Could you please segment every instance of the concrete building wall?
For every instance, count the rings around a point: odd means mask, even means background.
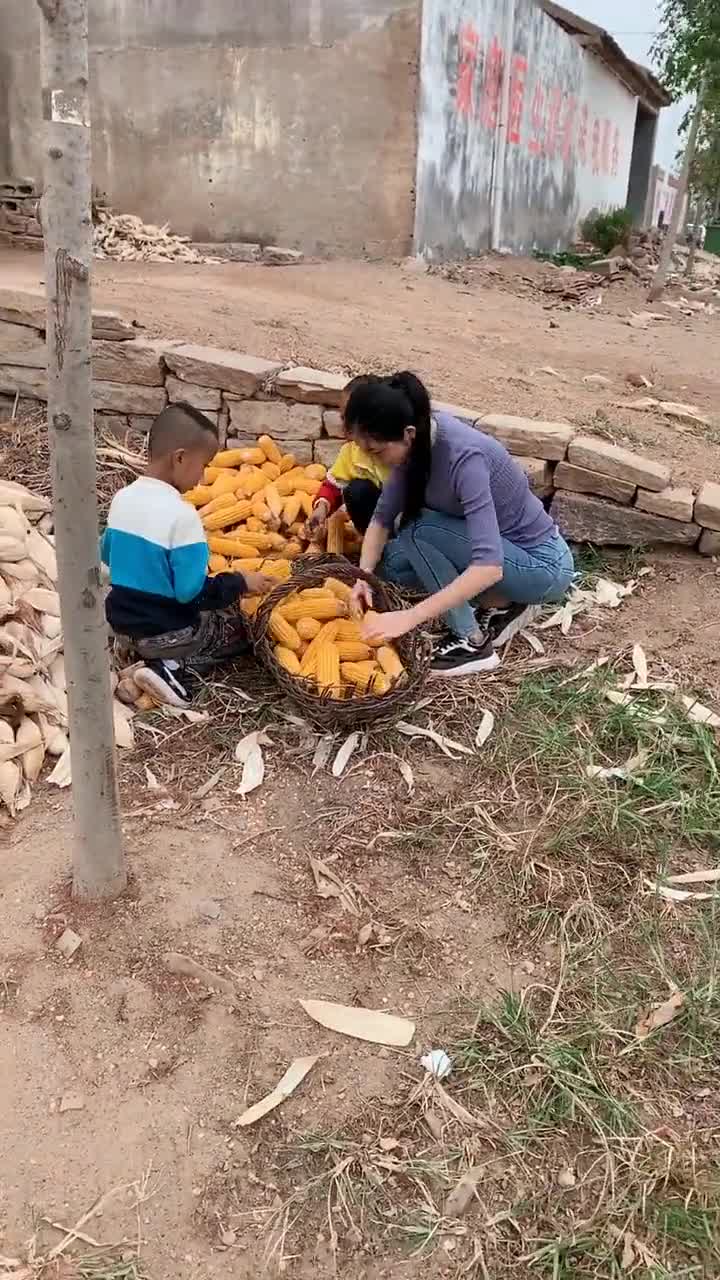
[[[533,248],[552,250],[566,245],[589,210],[626,204],[638,101],[594,55],[588,52],[530,0],[425,0],[423,10],[415,240],[416,250],[444,257],[489,249],[494,198],[502,203],[498,246],[525,253]]]
[[[262,240],[322,252],[401,254],[410,250],[414,206],[418,0],[197,0],[90,0],[91,78],[94,183],[118,210],[131,212],[202,240]],[[31,0],[1,0],[0,15],[0,164],[15,175],[40,177],[38,14]]]

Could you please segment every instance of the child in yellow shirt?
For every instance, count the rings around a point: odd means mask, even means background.
[[[309,529],[315,534],[322,531],[329,515],[344,504],[352,522],[359,533],[364,534],[370,522],[384,484],[389,476],[390,468],[364,451],[350,438],[341,448],[314,500],[312,515],[309,522]],[[340,412],[343,419],[350,395],[357,385],[382,380],[374,375],[360,375],[351,380],[344,389],[340,406]]]

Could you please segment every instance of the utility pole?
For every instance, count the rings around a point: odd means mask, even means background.
[[[73,869],[73,894],[82,899],[112,898],[126,887],[117,780],[107,639],[100,578],[91,367],[91,313],[90,276],[92,253],[91,187],[91,140],[88,80],[88,0],[37,0],[41,16],[41,49],[45,163],[41,214],[44,237],[47,302],[48,427],[52,454],[55,533],[67,683],[75,827]]]
[[[688,190],[690,170],[694,159],[704,103],[707,78],[703,77],[699,87],[680,172],[677,192],[672,212],[670,224],[663,243],[659,263],[649,291],[649,301],[656,301],[661,295],[666,285],[673,251],[678,235],[680,219],[685,203],[685,197]]]

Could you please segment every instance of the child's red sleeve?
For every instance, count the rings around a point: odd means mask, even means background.
[[[313,500],[313,506],[320,500],[326,501],[329,505],[329,510],[331,514],[341,506],[343,499],[342,489],[333,481],[328,473],[325,480],[322,483]]]

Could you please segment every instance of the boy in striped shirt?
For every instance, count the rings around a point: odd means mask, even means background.
[[[243,594],[260,594],[272,588],[274,580],[263,574],[221,573],[208,578],[209,549],[199,514],[181,495],[199,483],[218,446],[217,430],[209,419],[191,405],[180,402],[166,407],[153,422],[148,439],[149,460],[145,474],[113,496],[100,549],[102,561],[109,569],[111,587],[106,603],[106,617],[113,631],[145,664],[133,676],[139,686],[164,703],[185,707],[190,702],[192,677],[188,667],[200,670],[248,651],[250,646],[244,619],[239,612],[226,612]]]

